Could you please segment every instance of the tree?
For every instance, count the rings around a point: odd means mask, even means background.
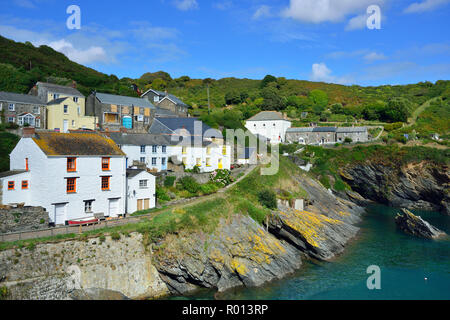
[[[158,90],[165,90],[167,87],[167,82],[164,80],[160,78],[156,78],[152,83],[151,85],[153,89]]]
[[[336,103],[332,105],[331,108],[332,113],[337,114],[342,114],[344,110],[343,105],[340,103]]]
[[[227,105],[238,104],[242,101],[241,99],[241,95],[235,88],[234,90],[228,91],[225,95],[225,101]]]
[[[266,87],[261,91],[261,95],[264,99],[262,106],[261,106],[263,110],[279,110],[283,108],[283,103],[281,98],[279,95],[278,90],[272,87]]]
[[[408,100],[404,98],[398,97],[400,98],[394,98],[390,99],[386,107],[381,113],[382,120],[389,122],[406,122],[409,115],[410,115],[410,111],[412,107],[412,103]]]
[[[260,87],[262,89],[266,87],[269,83],[274,82],[276,83],[277,82],[277,78],[271,75],[266,75],[262,81]]]
[[[317,89],[310,91],[309,98],[313,105],[313,110],[317,113],[324,111],[328,103],[328,95],[324,91]]]

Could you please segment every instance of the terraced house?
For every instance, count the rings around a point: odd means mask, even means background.
[[[50,222],[56,225],[75,224],[81,221],[89,221],[97,216],[116,217],[125,213],[126,195],[126,178],[125,155],[112,140],[95,132],[65,133],[50,132],[46,133],[34,133],[30,128],[26,128],[24,135],[10,155],[10,171],[2,174],[0,181],[2,188],[1,204],[14,204],[23,203],[28,206],[42,206],[47,210]]]
[[[20,126],[31,126],[40,129],[44,129],[46,124],[46,104],[37,97],[30,95],[7,92],[0,92],[0,122],[10,123],[14,123]]]
[[[296,128],[289,128],[286,133],[286,140],[290,143],[296,142],[302,144],[321,145],[339,143],[345,142],[345,138],[349,138],[353,142],[368,142],[368,131],[366,127],[298,127]]]
[[[151,124],[156,109],[153,104],[146,99],[102,93],[93,93],[87,98],[86,109],[87,116],[94,116],[98,118],[100,128],[107,131],[119,131],[124,128],[131,131],[143,133],[147,131]]]
[[[153,89],[150,89],[141,95],[141,97],[146,99],[150,102],[154,104],[157,108],[170,111],[172,113],[180,117],[188,117],[188,112],[189,106],[177,97],[171,94]],[[163,112],[159,111],[160,114],[163,114]]]

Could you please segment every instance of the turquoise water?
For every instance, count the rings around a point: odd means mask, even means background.
[[[450,299],[450,241],[449,237],[439,240],[427,240],[410,237],[397,230],[394,221],[395,215],[399,210],[382,206],[374,206],[367,209],[367,214],[363,217],[363,221],[359,226],[361,230],[357,238],[348,245],[344,253],[330,262],[314,262],[305,261],[301,269],[295,274],[282,280],[273,282],[263,287],[257,288],[241,288],[229,291],[216,297],[220,299],[310,299],[314,300],[333,299],[412,299]],[[415,212],[433,225],[450,235],[450,218],[435,212]],[[368,276],[366,270],[369,265],[378,265],[381,270],[381,290],[368,290],[366,284]],[[192,299],[211,299],[215,296],[212,291],[206,290],[184,298]]]

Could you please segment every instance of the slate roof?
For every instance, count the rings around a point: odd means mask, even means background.
[[[156,110],[155,117],[177,117],[177,115],[173,112],[169,110],[157,107]]]
[[[97,91],[96,95],[97,99],[102,103],[107,104],[111,104],[125,106],[147,107],[148,108],[155,109],[154,105],[147,100],[148,99],[132,97],[115,95],[103,93],[98,93]]]
[[[287,133],[302,132],[336,132],[338,128],[334,127],[299,127],[297,128],[289,128],[287,129]]]
[[[31,138],[47,156],[125,156],[125,155],[116,144],[113,140],[97,133],[93,132],[60,133],[52,132],[47,132],[45,133],[36,133],[34,138]]]
[[[119,145],[133,145],[137,146],[148,145],[170,145],[170,138],[166,135],[143,134],[139,134],[119,133],[114,132],[109,134],[109,135],[114,142]]]
[[[190,107],[186,104],[180,99],[174,95],[164,92],[152,89],[150,89],[141,95],[141,97],[146,95],[149,91],[152,91],[162,98],[168,97],[169,98],[176,104],[179,105],[188,107]]]
[[[36,96],[26,94],[22,94],[7,92],[0,91],[0,101],[5,101],[13,103],[31,104],[42,105],[46,105]]]
[[[48,105],[58,105],[60,104],[67,99],[69,99],[69,97],[62,97],[64,98],[60,98],[52,100],[51,101],[46,104]]]
[[[55,93],[67,94],[68,95],[80,97],[84,98],[85,96],[75,88],[69,86],[65,86],[49,83],[41,82],[37,82],[36,86],[45,88],[49,91]]]
[[[26,170],[12,170],[14,171],[10,171],[0,172],[0,178],[3,178],[16,175],[27,172]]]
[[[274,111],[263,111],[259,113],[248,119],[247,121],[268,121],[281,120],[285,120],[282,115],[281,113]]]
[[[361,132],[365,132],[367,131],[367,127],[339,127],[338,129],[337,127],[337,132],[340,133],[344,133]]]
[[[179,129],[181,130],[185,130],[191,134],[189,135],[193,135],[197,133],[194,129],[195,127],[195,122],[197,121],[201,123],[200,127],[202,136],[208,138],[215,137],[219,138],[223,136],[220,131],[212,128],[207,125],[197,118],[189,118],[171,117],[163,118],[155,118],[150,128],[149,133],[154,134],[167,134],[171,135],[176,133],[174,132]]]
[[[147,172],[146,170],[142,169],[126,169],[126,174],[127,178],[133,178],[143,172]],[[151,174],[150,172],[149,174]]]

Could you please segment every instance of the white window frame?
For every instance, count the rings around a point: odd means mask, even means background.
[[[162,152],[163,154],[167,153],[167,146],[163,145],[162,148]]]
[[[140,152],[141,154],[145,154],[146,152],[146,146],[145,145],[141,145],[140,148]]]
[[[157,164],[157,158],[156,157],[152,157],[152,162],[151,162],[153,166],[156,166]]]
[[[67,105],[63,105],[63,112],[64,114],[68,114],[69,112],[69,106]],[[67,112],[66,110],[67,108]]]
[[[157,153],[158,146],[156,145],[152,145],[152,153],[155,154]]]
[[[142,189],[147,189],[148,187],[148,180],[139,180],[139,188]]]
[[[8,108],[9,111],[15,111],[15,104],[13,103],[9,103]]]
[[[76,103],[78,103],[78,97],[73,97],[73,101]]]
[[[13,117],[8,117],[7,121],[9,122],[7,123],[15,123],[15,118]]]
[[[33,106],[33,113],[36,114],[40,114],[40,107],[39,106],[35,106],[34,108]]]
[[[140,162],[142,163],[146,163],[146,157],[140,157]]]
[[[93,213],[92,206],[93,208],[93,203],[94,201],[92,200],[88,200],[90,201],[85,201],[84,203],[85,207],[84,212],[87,213]]]

